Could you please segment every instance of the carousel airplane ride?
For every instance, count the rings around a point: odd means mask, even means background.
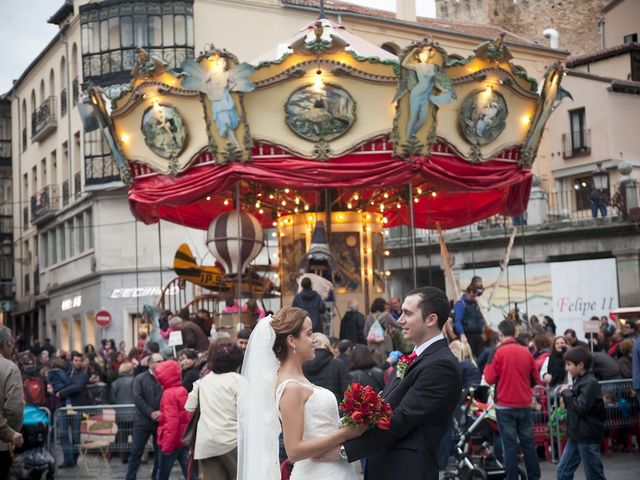
[[[561,97],[562,64],[555,62],[546,69],[541,86],[514,62],[503,37],[482,43],[465,59],[452,60],[432,37],[409,45],[398,57],[354,35],[340,25],[321,17],[275,49],[248,63],[240,62],[232,53],[209,46],[198,58],[185,61],[180,72],[167,70],[162,62],[140,51],[129,88],[111,100],[97,87],[90,87],[88,107],[105,135],[126,186],[132,213],[145,224],[164,220],[208,231],[207,244],[221,266],[199,267],[188,248],[180,247],[176,257],[176,270],[182,278],[213,291],[240,294],[242,286],[252,284],[245,268],[263,247],[264,227],[272,229],[278,240],[279,260],[277,275],[282,303],[290,305],[300,273],[312,273],[331,282],[336,303],[344,312],[348,300],[357,299],[362,306],[384,293],[384,228],[399,225],[428,229],[461,227],[496,214],[516,217],[526,210],[533,175],[531,170],[546,121]],[[277,289],[269,282],[261,282],[262,294],[271,294]],[[275,274],[259,277],[275,280]]]

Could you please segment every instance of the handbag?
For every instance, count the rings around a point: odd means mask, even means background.
[[[186,446],[191,450],[194,448],[197,434],[197,427],[201,412],[200,403],[200,385],[198,385],[198,405],[189,422],[182,437],[182,443]]]

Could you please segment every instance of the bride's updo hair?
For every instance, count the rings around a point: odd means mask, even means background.
[[[288,351],[287,338],[290,334],[297,338],[301,333],[305,318],[309,316],[307,312],[301,308],[291,307],[283,307],[275,316],[271,325],[276,334],[273,350],[278,360],[283,361],[287,358]]]

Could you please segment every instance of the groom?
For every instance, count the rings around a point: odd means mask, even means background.
[[[361,437],[345,442],[340,455],[345,455],[350,462],[367,456],[365,480],[409,479],[414,480],[438,480],[437,452],[440,441],[450,424],[453,413],[459,402],[462,387],[459,363],[449,349],[441,331],[449,316],[449,302],[444,292],[434,287],[424,287],[410,292],[402,304],[402,314],[398,320],[406,339],[415,342],[417,358],[401,374],[396,370],[381,394],[394,410],[390,430],[370,429]]]

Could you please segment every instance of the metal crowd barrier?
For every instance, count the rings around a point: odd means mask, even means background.
[[[56,444],[63,452],[70,448],[87,467],[86,458],[88,454],[101,454],[107,466],[112,453],[131,452],[133,445],[133,433],[136,409],[134,404],[127,405],[97,405],[93,406],[61,407],[55,411],[53,424]],[[152,451],[152,445],[148,442],[146,449]]]
[[[603,451],[607,454],[612,445],[619,444],[623,445],[631,453],[634,447],[634,436],[636,441],[636,447],[640,446],[640,406],[630,379],[621,379],[600,382],[605,408],[605,415]],[[549,391],[548,400],[550,442],[551,450],[551,461],[558,461],[566,442],[566,412],[559,393],[561,387],[557,387]]]

